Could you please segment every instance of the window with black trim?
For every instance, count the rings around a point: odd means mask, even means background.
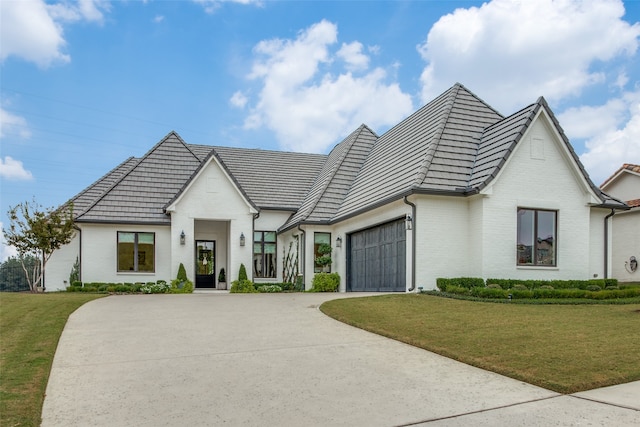
[[[277,255],[277,239],[275,231],[254,231],[253,246],[253,270],[254,278],[276,278],[277,264],[276,253]]]
[[[117,272],[155,272],[155,233],[143,232],[117,232]]]
[[[331,238],[331,233],[323,232],[314,232],[314,273],[327,272],[331,273],[331,264],[324,263],[323,260],[330,259],[331,253],[330,254]],[[325,252],[328,245],[329,254],[326,254]],[[323,247],[321,250],[321,246]]]
[[[557,211],[537,209],[518,208],[517,215],[517,265],[538,266],[556,266],[557,262]]]

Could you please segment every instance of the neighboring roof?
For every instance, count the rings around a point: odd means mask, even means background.
[[[282,232],[300,223],[325,223],[334,217],[371,150],[377,139],[377,135],[365,125],[361,125],[358,129],[333,148],[300,208],[281,229]]]
[[[631,164],[629,163],[625,163],[613,174],[603,182],[599,187],[604,188],[614,181],[623,173],[631,173],[635,174],[640,175],[640,165]]]

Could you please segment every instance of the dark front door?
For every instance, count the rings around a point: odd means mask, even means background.
[[[402,292],[406,290],[406,235],[404,218],[354,233],[348,236],[347,285],[347,291],[390,292]]]
[[[196,288],[215,288],[215,241],[196,241],[196,263],[195,267],[196,275]]]

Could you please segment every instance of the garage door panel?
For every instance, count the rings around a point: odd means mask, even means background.
[[[347,291],[406,291],[406,241],[404,220],[398,220],[351,234],[348,238],[349,257],[348,264]]]

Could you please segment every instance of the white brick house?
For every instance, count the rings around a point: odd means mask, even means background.
[[[80,259],[82,282],[142,282],[173,279],[181,262],[198,287],[217,287],[216,277],[224,267],[229,282],[236,279],[241,262],[255,282],[282,282],[287,258],[294,259],[308,289],[314,273],[323,269],[315,263],[318,245],[328,243],[333,247],[331,271],[341,274],[341,291],[410,291],[435,288],[436,278],[465,276],[534,279],[585,279],[605,276],[609,243],[604,238],[611,210],[628,210],[628,205],[605,194],[592,183],[544,98],[505,118],[461,85],[457,84],[379,137],[363,124],[326,155],[296,153],[186,144],[176,133],[170,133],[140,159],[128,159],[73,199],[78,233],[74,241],[53,256],[46,271],[46,289],[63,289],[76,256]]]

